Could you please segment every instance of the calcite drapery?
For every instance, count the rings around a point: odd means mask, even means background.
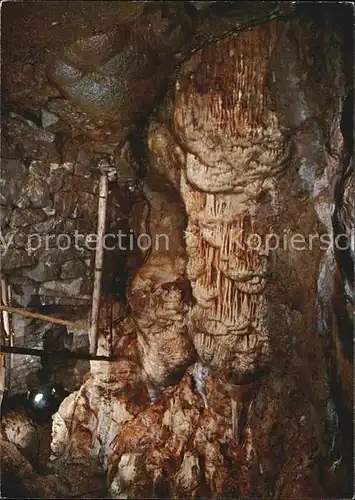
[[[185,222],[183,208],[180,201],[172,191],[170,198],[156,188],[160,179],[151,185],[147,184],[145,188],[145,194],[150,205],[150,222],[152,246],[149,257],[132,281],[129,291],[129,299],[132,309],[132,314],[137,327],[137,334],[138,346],[141,356],[144,376],[150,388],[162,388],[177,381],[184,373],[186,369],[194,360],[196,356],[188,331],[186,318],[188,310],[186,300],[189,290],[189,284],[184,277],[186,262],[182,236],[183,227]],[[162,216],[169,206],[170,213],[169,217]]]
[[[197,303],[190,314],[191,330],[197,351],[202,360],[218,370],[228,370],[239,379],[264,367],[269,358],[267,304],[264,292],[268,273],[267,252],[264,242],[268,227],[255,236],[258,201],[269,194],[275,202],[275,177],[284,167],[289,150],[287,139],[274,110],[267,85],[270,57],[277,41],[275,24],[271,23],[265,27],[254,29],[220,42],[195,55],[185,64],[176,84],[176,105],[174,119],[174,130],[187,152],[180,187],[189,219],[186,234],[187,251],[189,258],[187,271]],[[253,237],[261,238],[256,245]]]

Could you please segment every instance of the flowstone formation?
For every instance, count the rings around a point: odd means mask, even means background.
[[[250,237],[257,232],[257,223],[263,229],[258,200],[269,197],[269,216],[277,216],[276,199],[276,176],[284,168],[288,153],[287,142],[274,111],[270,110],[270,99],[264,89],[269,62],[269,54],[275,46],[275,26],[270,24],[266,29],[253,30],[214,45],[195,56],[186,64],[176,85],[177,100],[174,121],[175,130],[186,151],[186,157],[181,176],[180,189],[189,219],[186,231],[186,242],[189,259],[187,275],[191,281],[193,293],[197,303],[191,312],[191,330],[196,348],[201,360],[217,370],[234,374],[237,380],[261,370],[269,362],[269,344],[268,311],[265,288],[269,271],[265,238],[268,228],[257,234],[260,241],[254,242]],[[218,55],[228,54],[228,64]]]
[[[133,130],[143,111],[149,110],[155,101],[157,93],[167,75],[166,70],[158,59],[158,55],[149,46],[144,39],[129,28],[124,26],[120,26],[105,33],[86,39],[80,39],[65,49],[48,67],[49,80],[61,91],[78,110],[78,117],[83,116],[81,120],[83,129],[88,130],[95,127],[95,122],[100,126],[98,133],[103,134],[107,141],[113,141],[112,132],[116,130],[115,140],[122,144],[122,140]],[[55,111],[59,110],[56,102],[50,104],[50,109]],[[73,116],[72,121],[77,117]]]
[[[127,294],[131,312],[116,332],[116,355],[121,355],[123,346],[128,360],[109,364],[106,372],[99,363],[81,390],[63,403],[54,422],[52,447],[54,456],[80,459],[101,457],[111,495],[134,497],[250,496],[264,498],[319,498],[342,489],[348,464],[340,452],[344,443],[327,364],[329,338],[334,334],[316,322],[327,299],[322,294],[320,270],[333,276],[320,241],[307,245],[310,234],[331,234],[331,194],[327,183],[341,168],[342,139],[339,128],[343,87],[340,81],[329,96],[333,111],[325,115],[322,130],[319,125],[319,106],[312,93],[301,99],[289,84],[290,78],[313,81],[312,71],[297,64],[298,29],[312,47],[312,29],[275,21],[229,37],[198,52],[182,65],[177,78],[171,114],[158,112],[150,121],[147,138],[149,165],[143,185],[150,235],[168,234],[170,248],[153,249],[131,280]],[[288,114],[276,94],[279,89],[289,98]],[[294,234],[304,239],[302,248],[292,243]],[[280,68],[275,62],[282,60],[282,54],[288,54],[287,65]],[[328,136],[333,146],[331,155],[326,150]],[[289,112],[299,106],[298,115]],[[334,74],[326,77],[335,82]]]

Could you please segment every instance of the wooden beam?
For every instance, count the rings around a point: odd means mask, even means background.
[[[0,352],[0,410],[1,412],[3,397],[5,390],[5,375],[6,377],[5,368],[5,358],[2,352]]]
[[[36,319],[48,323],[52,323],[70,327],[75,329],[79,329],[88,331],[88,324],[78,323],[46,315],[35,312],[29,311],[27,309],[11,307],[2,305],[0,305],[0,311],[5,311],[25,317]]]

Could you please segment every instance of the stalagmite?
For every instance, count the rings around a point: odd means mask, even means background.
[[[232,397],[231,398],[231,411],[232,417],[231,415],[232,421],[231,420],[232,430],[232,435],[234,439],[238,439],[238,434],[240,430],[240,423],[239,425],[240,420],[241,408],[241,404]]]

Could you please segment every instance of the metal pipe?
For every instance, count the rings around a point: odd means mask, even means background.
[[[123,356],[116,357],[98,356],[93,356],[83,353],[72,351],[56,351],[52,352],[39,349],[35,349],[15,346],[13,347],[4,345],[0,345],[0,353],[12,353],[16,355],[26,355],[42,357],[51,358],[72,359],[76,359],[106,361],[111,361],[121,359],[125,359],[129,360],[130,358]]]

